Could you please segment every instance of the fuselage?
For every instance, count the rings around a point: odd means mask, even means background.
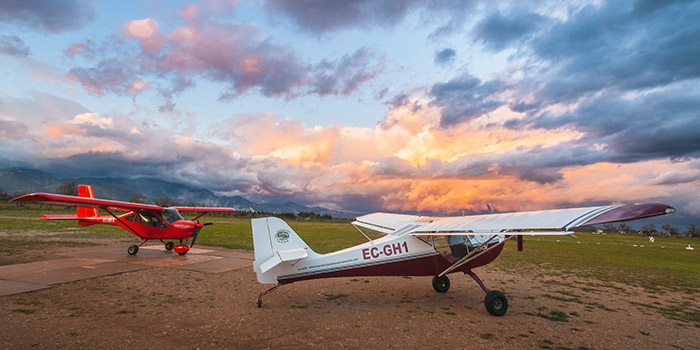
[[[142,239],[170,239],[183,240],[192,237],[197,226],[201,228],[202,224],[184,219],[176,209],[168,208],[159,213],[151,212],[129,212],[125,214],[116,216],[105,216],[85,217],[78,220],[78,225],[85,226],[99,224],[111,225],[120,227]]]
[[[310,251],[308,257],[300,260],[294,264],[278,266],[277,279],[281,284],[310,279],[337,277],[368,276],[434,276],[445,270],[461,257],[452,255],[455,251],[453,247],[446,244],[442,248],[434,239],[424,240],[408,235],[399,236],[393,235],[388,235],[381,238],[353,247],[327,254],[320,254]],[[489,263],[495,259],[501,252],[503,245],[499,246],[470,260],[464,265],[454,271],[466,272],[472,269]],[[484,249],[501,241],[504,237],[498,237],[482,247]]]

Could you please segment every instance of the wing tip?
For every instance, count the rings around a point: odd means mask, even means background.
[[[660,203],[643,203],[637,204],[624,205],[595,216],[578,226],[584,226],[609,223],[647,218],[674,213],[676,209],[668,205]]]

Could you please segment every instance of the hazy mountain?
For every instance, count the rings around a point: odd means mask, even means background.
[[[190,187],[182,184],[147,178],[128,179],[124,178],[97,178],[59,179],[49,174],[37,170],[25,168],[9,168],[0,170],[0,189],[11,195],[18,195],[35,192],[46,192],[55,193],[61,183],[72,181],[82,184],[93,185],[95,197],[125,201],[129,201],[136,195],[144,196],[151,203],[161,197],[172,199],[182,203],[205,206],[223,206],[235,208],[241,210],[252,210],[272,213],[295,212],[312,212],[322,215],[328,214],[334,217],[353,218],[354,214],[317,207],[308,207],[294,202],[282,203],[256,203],[239,196],[219,196],[207,189]]]

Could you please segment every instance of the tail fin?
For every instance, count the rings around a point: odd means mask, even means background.
[[[273,284],[277,283],[277,275],[275,267],[283,262],[299,260],[315,254],[308,246],[283,220],[273,217],[251,219],[255,257],[254,268],[260,283],[269,284]]]
[[[77,208],[77,214],[78,218],[93,217],[99,216],[98,208],[87,207],[83,207],[79,206]],[[89,185],[79,185],[78,193],[79,197],[91,198],[95,198],[92,187]]]

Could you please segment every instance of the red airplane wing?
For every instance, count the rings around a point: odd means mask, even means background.
[[[236,210],[232,208],[216,207],[179,207],[175,206],[177,207],[171,207],[177,210],[179,212],[190,212],[199,213],[220,212],[235,212]]]
[[[104,209],[113,209],[125,211],[131,211],[144,210],[160,212],[165,208],[155,205],[135,203],[101,199],[89,198],[65,195],[42,193],[33,193],[12,199],[11,201],[19,201],[37,203],[72,206],[90,207]]]

